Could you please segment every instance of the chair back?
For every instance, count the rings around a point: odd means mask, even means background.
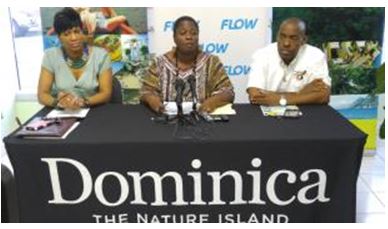
[[[112,84],[112,94],[110,103],[122,103],[122,99],[121,84],[118,79],[114,76],[113,75]]]

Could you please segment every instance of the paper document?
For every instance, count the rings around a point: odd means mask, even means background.
[[[177,107],[175,102],[164,102],[165,111],[164,113],[168,115],[176,115],[177,113]],[[182,105],[183,113],[185,114],[189,114],[193,109],[192,110],[193,103],[191,102],[183,102]],[[199,107],[199,104],[196,105]]]
[[[46,118],[85,118],[90,109],[91,108],[80,108],[82,109],[74,110],[63,110],[53,109],[47,116],[46,114]]]
[[[296,110],[300,109],[298,107],[294,105],[280,106],[267,106],[261,105],[260,107],[262,111],[264,116],[284,116],[285,111],[288,110]]]
[[[236,111],[232,108],[232,104],[230,103],[218,108],[209,115],[235,115],[236,113]],[[164,113],[168,115],[176,115],[177,113],[177,107],[175,102],[164,102],[165,110],[165,112]],[[190,114],[190,113],[193,109],[192,110],[193,103],[191,102],[183,102],[182,105],[183,113],[186,114]],[[197,102],[197,108],[201,107],[200,106],[199,102],[198,104]]]
[[[236,111],[232,108],[232,104],[230,103],[228,104],[227,104],[223,106],[219,107],[210,114],[212,115],[236,115]]]

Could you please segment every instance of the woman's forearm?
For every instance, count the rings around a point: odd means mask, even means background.
[[[39,103],[45,106],[54,107],[55,107],[57,102],[58,102],[57,99],[52,96],[50,95],[52,94],[46,93],[38,93],[38,99]]]
[[[90,106],[93,106],[105,103],[108,103],[111,99],[111,93],[107,92],[98,92],[98,93],[90,97],[84,98],[85,100],[86,98]]]

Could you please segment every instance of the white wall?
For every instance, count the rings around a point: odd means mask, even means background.
[[[251,62],[251,57],[255,50],[262,47],[270,43],[271,37],[272,8],[211,8],[198,8],[194,7],[186,8],[162,8],[151,8],[148,12],[148,23],[151,28],[149,35],[149,39],[150,51],[158,55],[162,54],[170,50],[174,45],[172,35],[173,22],[179,17],[185,15],[191,16],[199,22],[200,32],[199,36],[200,44],[204,45],[204,50],[220,57],[234,86],[236,95],[235,103],[248,103],[246,91],[247,72],[249,71]]]
[[[43,41],[41,25],[40,12],[40,7],[26,6],[20,6],[16,7],[10,7],[10,13],[12,18],[17,21],[27,23],[24,21],[28,20],[35,21],[34,26],[28,23],[28,31],[22,36],[17,37],[14,39],[15,45],[15,53],[17,57],[18,70],[19,74],[20,82],[20,86],[24,93],[28,92],[31,94],[35,94],[40,72],[41,64],[42,59],[44,50],[43,45]],[[29,17],[25,16],[27,11],[28,13]]]
[[[11,27],[10,23],[9,16],[8,8],[4,7],[0,7],[0,26],[2,33],[2,38],[0,44],[0,50],[2,50],[1,65],[1,74],[2,80],[0,86],[0,95],[1,121],[0,125],[1,139],[0,150],[1,148],[1,160],[3,164],[9,165],[8,157],[5,153],[3,146],[3,137],[12,131],[17,126],[15,122],[15,94],[18,89],[17,74],[13,45]]]
[[[2,28],[2,40],[0,43],[0,50],[2,50],[2,82],[0,85],[0,96],[1,112],[3,116],[1,123],[1,135],[7,134],[12,127],[12,121],[9,120],[13,118],[14,110],[15,94],[18,89],[17,74],[13,45],[11,27],[9,19],[8,8],[4,7],[1,7],[0,10],[0,28]]]

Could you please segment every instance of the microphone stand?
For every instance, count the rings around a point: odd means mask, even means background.
[[[209,130],[204,126],[200,125],[196,127],[195,123],[202,124],[199,122],[208,122],[205,117],[198,112],[197,106],[198,100],[196,90],[196,60],[193,69],[193,74],[188,77],[188,81],[192,95],[193,101],[192,112],[188,115],[184,115],[182,104],[183,100],[183,93],[186,85],[184,81],[178,77],[178,71],[177,71],[175,84],[176,96],[175,100],[177,108],[177,115],[173,117],[165,116],[164,117],[162,122],[168,124],[175,124],[173,135],[174,138],[185,140],[199,140],[206,139],[209,135]],[[176,61],[176,68],[178,69],[177,59]],[[160,119],[154,119],[157,121]]]
[[[184,81],[181,79],[177,78],[175,83],[176,95],[176,100],[175,100],[177,108],[177,114],[176,118],[177,118],[179,124],[183,125],[187,123],[189,123],[183,112],[183,106],[182,108],[183,98],[183,94],[185,87],[186,86]]]
[[[188,82],[190,86],[190,89],[192,94],[193,102],[191,115],[194,120],[195,121],[199,122],[202,118],[201,114],[198,111],[197,106],[198,100],[196,90],[196,79],[195,74],[188,76]]]
[[[177,111],[176,115],[171,116],[167,115],[163,115],[159,117],[152,119],[157,122],[168,124],[177,124],[183,126],[187,124],[192,125],[193,123],[191,119],[190,121],[190,118],[185,115],[184,115],[182,103],[183,103],[183,95],[185,87],[186,86],[184,80],[177,78],[175,82],[175,86],[176,96],[175,101],[177,109]]]
[[[176,92],[177,118],[179,123],[182,125],[188,124],[190,125],[194,125],[193,118],[192,120],[192,115],[189,115],[188,117],[184,115],[182,106],[183,96],[183,92],[185,88],[186,85],[184,80],[179,78],[178,77],[179,68],[178,67],[178,54],[176,51],[176,66],[177,70],[175,86]],[[196,71],[196,57],[195,57],[193,70],[193,74],[189,76],[187,81],[188,81],[193,98],[193,106],[192,110],[196,112],[197,102],[197,98],[195,86],[196,84],[196,77],[195,79]],[[194,121],[199,119],[195,117]],[[192,111],[191,114],[193,113]]]
[[[183,103],[183,92],[185,88],[185,82],[181,79],[177,78],[175,83],[176,95],[176,100],[175,100],[177,108],[177,114],[173,120],[175,119],[175,128],[173,134],[174,138],[186,140],[193,139],[193,137],[191,133],[192,132],[188,127],[192,126],[194,124],[190,117],[185,116],[183,112],[182,101]]]

